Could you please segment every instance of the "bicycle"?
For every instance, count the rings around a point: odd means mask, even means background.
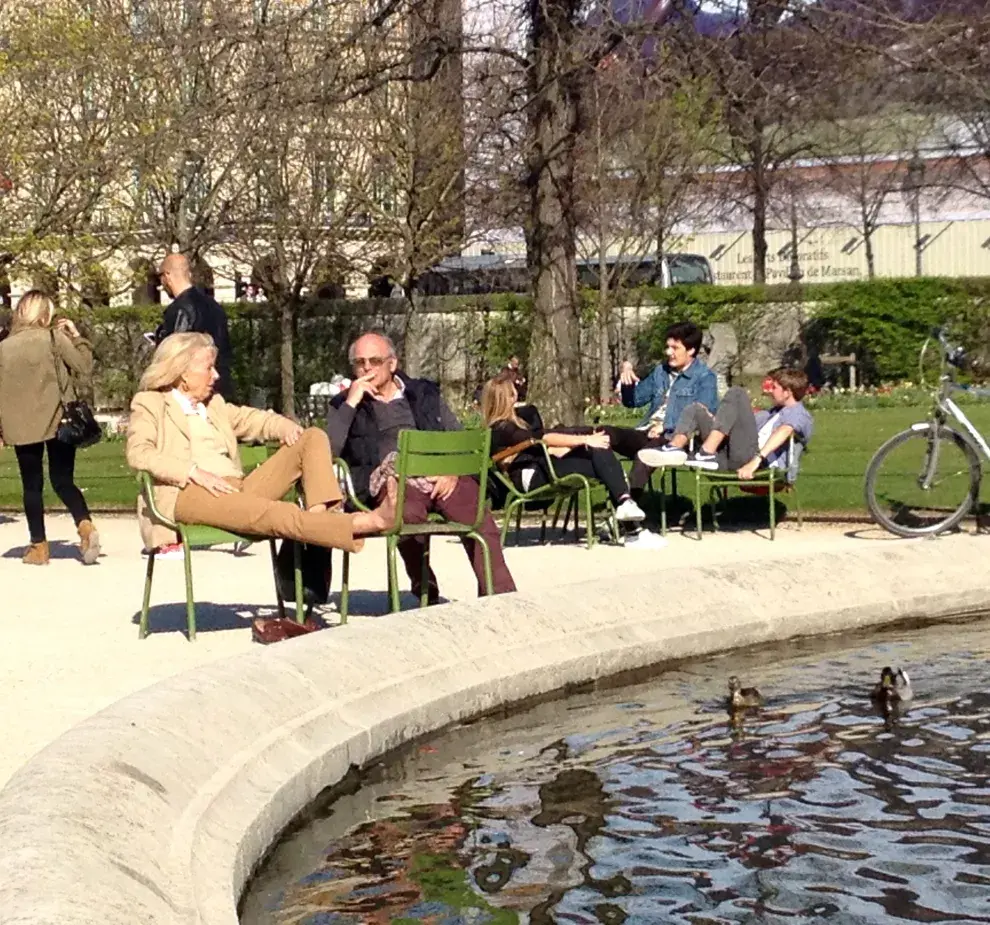
[[[936,329],[924,343],[920,357],[923,381],[926,354],[932,344],[937,344],[940,354],[938,386],[933,395],[933,404],[927,419],[888,439],[877,451],[868,465],[865,482],[866,504],[875,522],[893,534],[904,537],[932,536],[955,528],[979,501],[982,467],[980,455],[990,462],[990,446],[951,396],[955,391],[990,396],[990,390],[969,388],[956,382],[957,373],[967,361],[964,349],[949,343],[944,329]],[[949,425],[951,419],[958,423],[963,432]]]

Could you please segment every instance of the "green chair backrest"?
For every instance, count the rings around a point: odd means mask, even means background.
[[[399,433],[397,473],[399,478],[398,491],[398,510],[403,511],[407,479],[417,477],[439,477],[443,476],[474,477],[479,479],[479,500],[473,526],[480,527],[485,514],[486,494],[485,490],[490,464],[490,430],[486,428],[475,430],[453,431],[432,431],[404,430]]]

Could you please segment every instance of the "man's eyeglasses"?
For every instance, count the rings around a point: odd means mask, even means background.
[[[356,369],[366,368],[379,368],[391,358],[389,357],[377,357],[359,358],[352,359],[352,367]]]

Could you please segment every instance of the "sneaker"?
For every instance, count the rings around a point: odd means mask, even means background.
[[[638,460],[650,468],[661,468],[684,465],[689,455],[683,450],[667,445],[660,448],[644,448],[637,453]]]
[[[668,545],[668,540],[661,536],[648,530],[642,530],[634,536],[627,537],[624,544],[625,548],[637,550],[656,550],[664,548]]]
[[[615,509],[615,517],[617,521],[624,522],[645,520],[646,514],[635,501],[630,498],[628,498]]]
[[[180,543],[162,545],[155,550],[155,556],[156,560],[169,559],[184,559],[184,546]],[[144,555],[148,555],[147,551],[145,551]]]
[[[699,451],[693,454],[693,456],[685,462],[685,466],[692,468],[707,470],[719,470],[718,461],[715,454],[704,453]]]

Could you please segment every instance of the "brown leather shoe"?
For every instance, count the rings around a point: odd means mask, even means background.
[[[323,629],[321,625],[310,619],[301,624],[289,618],[255,618],[252,622],[252,640],[264,645],[282,641]]]
[[[85,520],[79,523],[77,530],[80,537],[79,548],[82,556],[82,560],[85,565],[95,564],[101,552],[99,535],[91,520]]]
[[[33,543],[30,545],[22,558],[23,564],[36,565],[45,565],[49,564],[50,558],[50,553],[48,541],[43,541],[39,543]]]

